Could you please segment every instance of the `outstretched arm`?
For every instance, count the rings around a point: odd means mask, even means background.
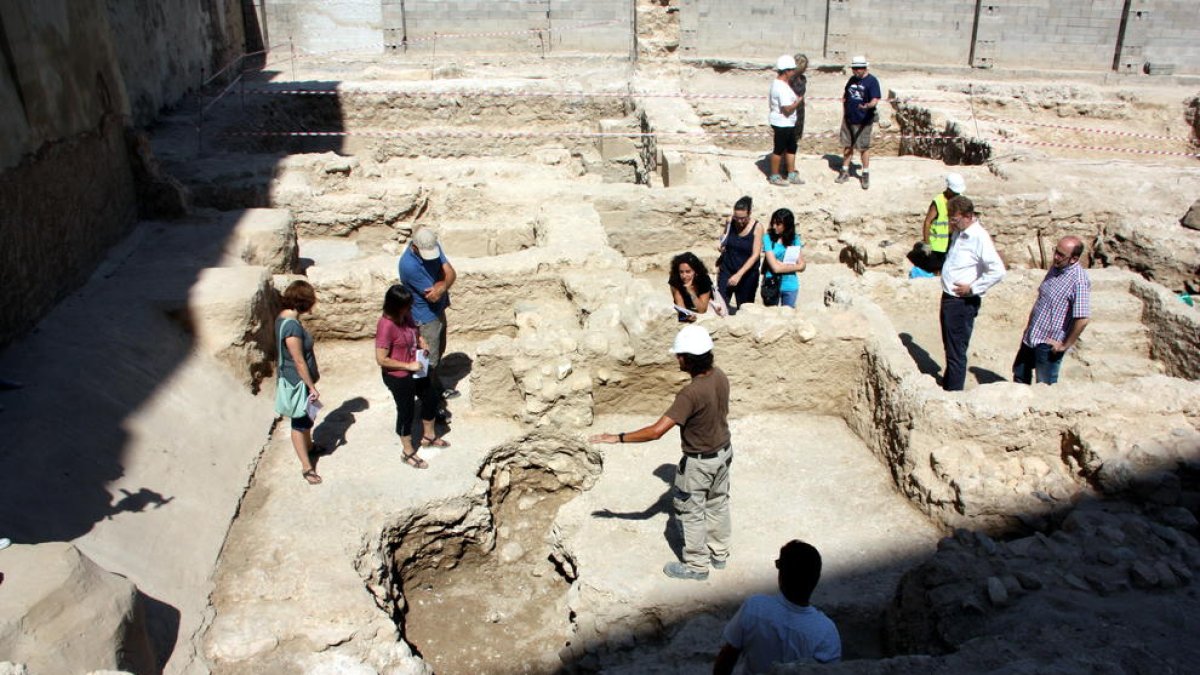
[[[665,415],[652,424],[634,431],[621,434],[603,433],[591,436],[589,440],[593,443],[637,443],[657,440],[667,433],[677,423]]]

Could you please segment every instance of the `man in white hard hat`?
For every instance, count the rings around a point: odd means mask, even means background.
[[[924,270],[933,273],[939,273],[944,262],[950,239],[950,229],[947,203],[954,197],[965,193],[965,181],[959,173],[950,173],[945,176],[945,189],[933,198],[925,216],[922,232],[922,242],[927,245],[930,252]]]
[[[770,184],[778,186],[786,186],[790,183],[798,184],[802,182],[794,168],[795,156],[798,147],[795,129],[797,118],[797,111],[803,104],[802,99],[796,95],[790,85],[790,78],[798,66],[791,55],[782,55],[777,60],[775,68],[777,74],[771,85],[769,96],[769,107],[768,122],[773,132],[773,149],[770,158]],[[786,180],[781,173],[781,167],[787,175]]]
[[[869,188],[869,153],[873,125],[876,118],[876,109],[881,99],[881,89],[878,80],[868,72],[869,63],[864,56],[855,56],[851,62],[852,75],[845,85],[842,99],[843,105],[843,118],[840,134],[841,143],[844,149],[842,165],[836,183],[844,183],[849,179],[853,154],[856,148],[860,151],[862,166],[859,183],[864,190]]]
[[[664,573],[671,578],[691,580],[707,580],[709,564],[715,569],[724,569],[729,555],[731,528],[729,497],[729,481],[732,458],[731,438],[728,424],[729,382],[725,374],[713,364],[713,341],[704,326],[690,325],[682,328],[676,336],[672,349],[681,370],[691,374],[691,381],[678,392],[673,403],[658,421],[651,425],[630,432],[597,434],[590,438],[592,443],[640,443],[659,439],[673,427],[679,425],[683,455],[678,465],[674,485],[674,508],[684,541],[682,561],[671,561],[664,566]]]

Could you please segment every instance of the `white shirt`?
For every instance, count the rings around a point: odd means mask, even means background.
[[[955,285],[961,283],[970,284],[971,295],[982,296],[1005,276],[1005,267],[996,250],[990,236],[983,228],[976,218],[970,226],[960,232],[953,233],[941,272],[942,290],[949,295],[956,296]]]
[[[768,117],[768,123],[773,126],[780,127],[794,127],[797,120],[797,114],[795,110],[791,114],[786,116],[781,113],[781,107],[790,106],[799,99],[787,83],[776,78],[771,85],[769,99],[770,111]]]
[[[840,636],[835,625],[825,614],[813,607],[795,605],[778,593],[771,595],[755,595],[745,601],[723,631],[724,642],[741,651],[741,659],[744,664],[744,672],[753,674],[764,673],[770,670],[774,664],[802,662],[833,663],[841,660],[841,647]]]

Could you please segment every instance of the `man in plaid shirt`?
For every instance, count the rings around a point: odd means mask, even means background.
[[[1091,284],[1086,272],[1078,262],[1084,251],[1084,245],[1078,237],[1066,236],[1059,240],[1055,249],[1053,263],[1039,287],[1038,296],[1030,315],[1018,353],[1013,364],[1013,381],[1030,385],[1035,370],[1038,382],[1052,385],[1057,381],[1063,355],[1073,347],[1089,321]]]

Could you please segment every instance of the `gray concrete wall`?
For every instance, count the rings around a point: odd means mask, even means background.
[[[1112,68],[1120,31],[1124,0],[1007,0],[1003,2],[985,2],[980,12],[975,66],[992,65],[998,67],[1036,67],[1059,70],[1106,70]]]
[[[128,93],[130,113],[136,126],[151,122],[163,107],[174,103],[191,90],[198,88],[203,81],[242,54],[245,41],[241,0],[121,0],[108,3],[108,19],[118,60]]]
[[[1121,29],[1125,0],[985,0],[980,3],[976,32],[976,0],[744,0],[673,0],[680,8],[680,53],[686,57],[767,60],[792,51],[804,51],[817,62],[842,63],[859,53],[877,62],[974,65],[979,67],[1106,71],[1141,72],[1145,63],[1173,65],[1177,73],[1200,73],[1200,4],[1195,0],[1132,0],[1124,34]]]
[[[300,50],[316,53],[343,50],[380,51],[398,49],[407,35],[409,54],[446,54],[472,52],[537,53],[559,51],[627,54],[631,46],[632,0],[402,0],[271,0],[258,10],[265,21],[271,45],[278,47],[293,46]],[[504,35],[476,35],[480,33],[500,33]]]

